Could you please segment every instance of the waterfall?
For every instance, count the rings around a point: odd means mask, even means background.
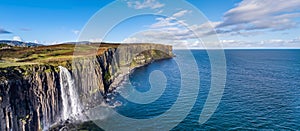
[[[59,66],[60,72],[60,81],[62,100],[63,107],[62,114],[62,120],[65,120],[73,118],[74,119],[78,119],[79,114],[80,116],[81,108],[80,103],[78,95],[78,92],[74,85],[74,80],[73,80],[70,72],[65,67]]]

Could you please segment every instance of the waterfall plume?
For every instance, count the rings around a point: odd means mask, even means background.
[[[74,85],[74,81],[72,77],[70,72],[65,67],[59,66],[60,72],[60,79],[61,93],[63,109],[62,110],[62,116],[61,114],[62,120],[66,120],[71,118],[76,119],[78,119],[78,115],[79,117],[82,110],[78,95],[78,91],[75,87]]]

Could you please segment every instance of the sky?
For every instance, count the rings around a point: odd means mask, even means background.
[[[96,41],[119,42],[140,42],[163,43],[171,44],[179,48],[183,46],[194,48],[199,48],[217,46],[221,46],[224,48],[300,48],[300,0],[211,0],[179,0],[175,1],[161,0],[120,0],[116,1],[108,0],[0,0],[0,39],[5,40],[14,40],[30,42],[35,42],[48,45],[71,41]],[[120,21],[125,16],[130,14],[137,14]],[[111,25],[118,20],[117,25]]]

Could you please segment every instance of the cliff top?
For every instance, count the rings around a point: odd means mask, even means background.
[[[81,44],[67,43],[63,43],[65,44],[51,45],[47,46],[29,47],[6,46],[4,45],[0,46],[0,68],[5,68],[10,67],[27,65],[46,64],[58,65],[73,59],[75,57],[81,57],[95,55],[95,54],[100,55],[108,49],[111,48],[116,48],[119,46],[138,45],[136,44],[130,44],[108,43],[97,43]],[[137,44],[140,45],[150,45],[145,43],[146,44]]]

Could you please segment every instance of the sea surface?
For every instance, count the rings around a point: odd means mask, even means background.
[[[99,122],[107,124],[103,129],[129,129],[152,130],[162,130],[169,126],[173,130],[206,130],[210,129],[225,130],[256,130],[260,129],[273,130],[300,130],[300,50],[285,50],[225,50],[226,68],[226,82],[223,94],[219,104],[208,121],[202,124],[199,123],[199,118],[205,103],[211,87],[211,79],[212,75],[211,70],[212,64],[206,50],[175,50],[176,57],[172,59],[157,61],[149,65],[136,69],[117,91],[113,97],[113,101],[118,102],[118,106],[113,109],[115,113],[130,119],[124,121],[123,119],[111,121],[114,117],[107,116]],[[98,129],[90,125],[85,125],[84,129]],[[181,67],[190,68],[191,72],[179,68]],[[134,123],[133,119],[142,122],[140,123]],[[167,113],[174,109],[174,113]],[[186,90],[181,94],[182,89]],[[187,80],[182,80],[187,77]],[[191,69],[196,67],[198,69]]]

